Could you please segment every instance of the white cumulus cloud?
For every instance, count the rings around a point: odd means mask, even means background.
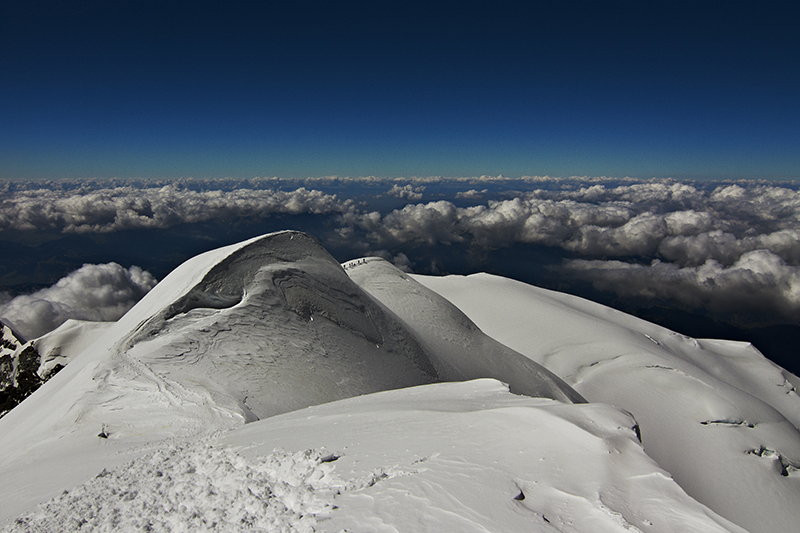
[[[411,184],[407,184],[403,186],[396,184],[395,183],[387,193],[388,195],[393,196],[411,201],[418,201],[423,198],[423,193],[427,187],[423,186],[414,186]]]
[[[467,207],[458,207],[449,200],[413,204],[388,212],[354,212],[341,219],[344,226],[364,232],[365,238],[374,248],[389,249],[413,242],[428,245],[463,243],[492,250],[521,243],[560,248],[576,258],[568,264],[571,275],[593,282],[596,287],[623,295],[668,298],[681,304],[735,313],[741,311],[753,314],[759,309],[793,321],[797,314],[797,273],[800,266],[800,195],[795,187],[755,182],[729,183],[685,183],[672,180],[632,181],[539,180],[533,190],[522,191],[507,199],[497,199]]]
[[[68,189],[51,188],[25,189],[4,193],[0,198],[0,229],[55,231],[71,233],[108,232],[131,229],[164,228],[183,223],[192,223],[241,217],[264,217],[274,214],[319,214],[342,213],[352,209],[352,201],[340,200],[337,196],[302,187],[292,190],[250,188],[197,190],[186,187],[179,183],[171,183],[158,187],[129,185],[109,187]]]
[[[613,260],[571,260],[565,266],[576,275],[592,282],[596,289],[611,291],[623,297],[642,297],[671,300],[679,303],[683,307],[696,310],[700,309],[719,314],[735,314],[750,322],[756,322],[760,318],[777,316],[793,322],[800,313],[800,267],[788,265],[777,255],[767,250],[754,250],[746,252],[730,266],[725,266],[713,259],[696,266],[685,266],[654,260],[648,265],[636,264]]]
[[[17,296],[0,306],[0,320],[6,323],[26,339],[36,338],[54,329],[69,319],[77,319],[99,321],[115,321],[123,315],[156,284],[155,278],[148,272],[134,266],[127,269],[115,263],[97,265],[87,264],[59,280],[55,285],[28,295]]]
[[[250,218],[265,218],[276,214],[319,215],[331,230],[323,243],[364,256],[386,250],[393,259],[401,248],[410,255],[420,246],[465,245],[478,249],[496,249],[520,244],[556,248],[571,258],[569,274],[619,293],[657,294],[684,303],[698,299],[723,310],[719,302],[745,302],[726,294],[737,291],[772,300],[771,309],[792,309],[792,270],[800,267],[800,195],[797,185],[754,181],[714,182],[588,178],[525,178],[514,180],[500,176],[450,179],[312,178],[287,182],[275,178],[247,180],[99,181],[0,184],[0,230],[86,233],[169,227],[177,224]],[[386,211],[317,189],[328,187],[344,195],[351,185],[357,190],[373,190],[375,199],[391,195],[409,202],[404,207]],[[623,271],[628,275],[675,279],[678,286],[687,287],[684,296],[643,283],[627,284]],[[770,276],[754,268],[752,260],[768,255],[781,263]],[[422,203],[423,193],[440,200]],[[436,259],[413,258],[420,265]],[[398,260],[407,269],[414,262]]]

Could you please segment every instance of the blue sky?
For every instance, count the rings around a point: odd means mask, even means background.
[[[60,2],[11,0],[0,4],[0,178],[117,177],[390,176],[569,175],[699,178],[800,178],[800,43],[790,2],[532,2],[524,6],[501,2],[258,2]]]

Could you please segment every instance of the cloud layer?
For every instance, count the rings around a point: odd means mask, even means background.
[[[589,178],[534,178],[508,179],[501,176],[451,179],[312,178],[305,180],[276,180],[80,181],[0,184],[0,236],[4,230],[70,233],[112,232],[117,230],[163,228],[185,223],[267,218],[277,214],[312,215],[334,231],[318,236],[326,247],[358,255],[381,255],[392,258],[406,270],[415,265],[402,251],[421,247],[440,254],[442,245],[459,244],[486,251],[520,244],[560,249],[568,258],[562,266],[564,277],[592,283],[597,289],[631,298],[660,299],[690,310],[700,309],[753,321],[797,323],[800,312],[800,198],[797,184],[761,182],[706,182]],[[390,196],[408,201],[403,208],[388,210],[378,199]],[[421,203],[422,195],[439,200]],[[347,198],[358,189],[358,201]]]
[[[264,217],[275,214],[325,214],[346,212],[352,208],[352,202],[339,200],[336,196],[301,187],[291,191],[269,188],[249,188],[196,190],[179,183],[170,183],[159,187],[130,185],[87,187],[68,189],[49,187],[25,188],[4,194],[0,203],[0,231],[11,229],[25,231],[57,231],[67,233],[109,232],[121,230],[152,228],[165,228],[179,224],[247,217]]]
[[[54,329],[69,319],[75,319],[99,321],[113,321],[118,319],[124,314],[156,284],[155,278],[147,272],[136,266],[126,269],[115,263],[95,265],[88,264],[64,277],[53,286],[28,295],[18,296],[0,306],[0,320],[6,323],[26,339],[33,339]]]
[[[614,292],[622,296],[667,299],[679,303],[682,307],[720,312],[733,310],[749,320],[757,320],[759,315],[795,322],[800,314],[800,195],[795,188],[760,183],[720,184],[705,187],[668,180],[613,185],[565,183],[561,190],[541,189],[520,193],[513,197],[460,208],[450,200],[408,205],[388,213],[348,213],[342,216],[343,225],[363,230],[368,244],[388,249],[411,242],[429,245],[463,243],[492,249],[523,243],[560,248],[577,258],[565,262],[570,274],[593,283],[597,289]]]

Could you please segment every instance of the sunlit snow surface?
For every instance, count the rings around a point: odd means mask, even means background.
[[[722,515],[754,532],[795,531],[800,521],[800,400],[796,391],[800,379],[767,360],[749,344],[725,341],[692,339],[593,302],[490,275],[441,277],[415,276],[418,281],[449,299],[492,337],[539,362],[563,378],[590,401],[608,403],[630,411],[640,425],[645,451],[669,471],[687,492]]]
[[[167,444],[120,468],[100,472],[95,478],[13,523],[10,531],[27,531],[34,528],[76,530],[87,525],[102,530],[123,527],[160,531],[245,530],[251,527],[279,530],[318,531],[700,531],[742,531],[691,499],[641,450],[629,416],[604,404],[572,406],[555,401],[514,396],[497,380],[481,380],[462,383],[446,383],[370,395],[301,410],[254,423],[216,437],[183,445]]]
[[[48,373],[57,365],[66,365],[95,341],[114,323],[110,322],[97,322],[69,319],[58,328],[36,339],[33,344],[43,360],[38,372],[40,376]]]
[[[590,302],[490,276],[436,278],[407,276],[381,260],[357,260],[340,267],[314,240],[295,232],[282,232],[203,254],[182,265],[44,386],[0,421],[0,520],[12,531],[137,530],[172,531],[743,531],[794,531],[800,520],[800,434],[797,430],[800,404],[790,376],[744,344],[689,339]],[[65,333],[47,345],[69,354],[71,340],[87,342],[87,335]]]

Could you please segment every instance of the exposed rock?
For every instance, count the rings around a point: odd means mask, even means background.
[[[39,353],[31,343],[25,343],[23,339],[11,330],[7,325],[0,323],[2,334],[0,341],[0,391],[0,417],[2,417],[41,386],[46,380],[41,378],[37,373],[41,360]],[[48,379],[55,373],[53,372],[48,375]]]

